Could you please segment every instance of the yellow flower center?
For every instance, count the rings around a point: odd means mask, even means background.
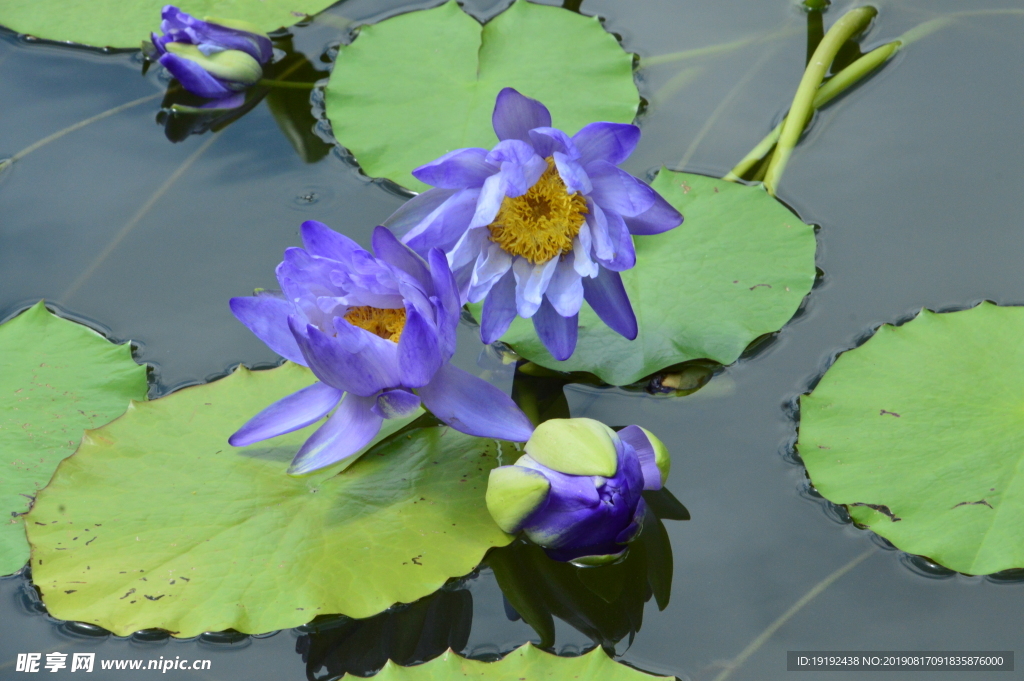
[[[572,251],[572,243],[584,222],[587,209],[585,198],[578,193],[570,194],[558,173],[552,157],[546,159],[548,167],[538,181],[521,197],[505,197],[495,219],[488,227],[491,240],[501,246],[507,253],[524,257],[533,264],[539,264]]]
[[[368,331],[379,337],[398,343],[406,321],[406,312],[404,308],[390,309],[385,309],[368,306],[351,307],[344,317],[351,324]]]

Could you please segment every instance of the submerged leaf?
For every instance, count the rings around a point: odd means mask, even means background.
[[[542,366],[562,371],[587,371],[614,385],[626,385],[674,364],[704,358],[731,365],[756,338],[779,330],[793,316],[815,279],[814,257],[816,244],[813,229],[762,189],[702,176],[661,170],[651,186],[686,217],[683,225],[660,235],[634,237],[637,256],[636,267],[621,274],[639,324],[638,338],[631,342],[605,326],[586,303],[580,312],[578,341],[575,353],[567,361],[558,362],[546,351],[529,320],[517,318],[501,340],[512,346],[520,355]],[[478,319],[480,306],[471,306]]]
[[[73,42],[91,46],[135,49],[160,28],[162,7],[168,4],[167,0],[90,0],[86,2],[68,2],[64,0],[5,0],[0,6],[0,24],[14,31],[49,40]],[[241,0],[175,0],[174,5],[198,18],[217,17],[248,22],[267,32],[295,24],[306,16],[314,14],[333,4],[334,0],[261,0],[257,2],[245,2]]]
[[[0,524],[0,576],[13,573],[25,565],[29,557],[29,547],[25,537],[23,518],[36,492],[48,482],[59,462],[75,450],[85,429],[98,427],[123,413],[131,400],[144,400],[147,392],[146,368],[134,363],[129,344],[115,345],[87,327],[52,315],[41,302],[0,327],[0,462],[4,466],[0,479],[0,513],[4,519]]]
[[[601,25],[598,19],[520,0],[482,27],[452,0],[440,7],[401,15],[374,25],[362,27],[356,41],[341,48],[326,91],[326,112],[338,141],[352,152],[367,175],[386,178],[420,192],[427,187],[410,174],[413,169],[455,149],[467,147],[493,147],[497,142],[491,124],[491,114],[498,91],[509,86],[545,104],[561,128],[571,135],[593,121],[632,122],[640,100],[632,75],[632,58]]]
[[[584,655],[573,657],[559,657],[542,651],[528,643],[495,662],[483,662],[464,658],[451,651],[427,663],[411,667],[403,667],[390,662],[376,675],[371,678],[381,681],[452,681],[471,677],[483,681],[504,681],[514,679],[527,679],[534,681],[576,679],[580,681],[642,681],[646,679],[664,679],[668,681],[673,677],[654,676],[615,662],[602,649],[597,648]],[[346,674],[342,679],[354,679],[361,678]]]
[[[1024,566],[1024,478],[1018,473],[1024,464],[1024,357],[1020,347],[1024,331],[1024,308],[985,303],[966,311],[938,314],[926,310],[902,327],[883,325],[865,345],[842,354],[810,395],[802,397],[798,450],[818,491],[834,503],[846,505],[853,520],[884,537],[906,552],[922,555],[955,571],[981,575]]]
[[[339,475],[340,464],[301,478],[285,475],[289,462],[314,426],[244,448],[230,448],[226,438],[260,408],[314,381],[309,371],[290,363],[277,369],[253,373],[243,368],[223,380],[185,389],[164,398],[140,404],[109,426],[90,432],[80,450],[63,464],[30,513],[33,577],[51,614],[59,618],[96,623],[122,636],[143,628],[164,628],[181,637],[230,628],[252,634],[296,626],[322,614],[341,613],[354,617],[370,617],[397,602],[411,602],[437,590],[449,578],[470,572],[488,549],[511,541],[491,520],[483,503],[487,476],[503,443],[466,436],[443,426],[410,430],[381,443]],[[403,423],[386,422],[392,433]]]

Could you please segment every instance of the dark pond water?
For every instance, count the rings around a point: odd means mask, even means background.
[[[670,488],[692,513],[690,522],[666,522],[675,560],[670,602],[664,612],[648,601],[636,640],[623,639],[616,648],[628,664],[685,679],[710,679],[820,580],[869,549],[874,552],[794,615],[730,677],[737,680],[784,678],[787,650],[1021,650],[1024,582],[930,572],[899,551],[883,549],[808,491],[803,470],[788,454],[797,427],[791,406],[839,352],[855,345],[881,323],[906,319],[920,309],[966,308],[982,300],[1024,305],[1024,214],[1020,201],[1024,70],[1023,17],[975,15],[909,46],[882,72],[825,110],[793,157],[779,195],[808,222],[819,224],[818,264],[825,274],[800,316],[758,352],[719,373],[705,388],[688,397],[653,396],[570,384],[565,391],[572,413],[616,424],[642,423],[663,437],[675,456]],[[138,358],[157,367],[155,394],[221,374],[237,363],[265,366],[276,358],[228,314],[227,298],[274,285],[272,270],[306,218],[321,219],[367,245],[370,229],[403,202],[333,151],[308,164],[293,148],[264,104],[225,129],[143,213],[139,210],[212,136],[200,134],[171,145],[156,121],[159,97],[45,145],[0,175],[0,319],[42,299],[120,339],[140,344]],[[639,72],[641,91],[650,104],[641,121],[645,137],[625,167],[638,175],[666,166],[721,176],[785,113],[805,61],[805,18],[790,0],[721,0],[713,2],[585,0],[582,11],[603,16],[628,50],[648,57],[792,29],[789,34],[706,59],[655,66]],[[16,652],[93,651],[101,658],[211,658],[211,671],[167,673],[166,678],[296,680],[310,678],[368,669],[409,627],[396,613],[367,623],[335,622],[313,635],[297,630],[233,641],[99,637],[46,616],[23,575],[0,580],[0,679],[19,678],[13,667]],[[8,33],[0,37],[0,157],[9,156],[48,134],[120,104],[164,90],[155,69],[142,78],[137,54],[110,55],[22,41]],[[410,662],[450,645],[468,655],[491,656],[538,637],[524,622],[508,620],[492,569],[487,568],[417,607],[424,635],[401,649]],[[295,29],[295,47],[323,70],[322,53],[339,38],[340,17],[362,23],[435,2],[350,0],[309,26]],[[880,44],[929,19],[966,8],[958,0],[884,0],[866,47]],[[484,353],[467,327],[457,363],[508,388],[513,375]],[[569,655],[594,645],[588,636],[557,620],[555,650]],[[473,0],[467,8],[483,19],[508,3]],[[976,0],[969,9],[1022,8],[1018,0]],[[942,679],[1005,679],[1016,673],[945,673]],[[841,677],[879,681],[908,675],[864,672]],[[825,18],[833,20],[853,4],[836,1]],[[96,670],[92,679],[126,678],[125,673]]]

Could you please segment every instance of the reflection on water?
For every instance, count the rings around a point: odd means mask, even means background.
[[[660,611],[668,607],[671,591],[673,569],[671,544],[665,527],[652,509],[671,509],[677,520],[688,514],[666,489],[663,494],[645,494],[645,498],[660,500],[649,505],[641,534],[631,543],[625,556],[615,563],[596,567],[580,567],[548,558],[544,550],[523,539],[489,552],[485,562],[492,570],[503,593],[506,615],[513,621],[521,618],[538,633],[541,647],[552,648],[557,644],[554,617],[563,620],[614,656],[617,642],[627,638],[630,645],[643,623],[644,606],[653,596]]]
[[[468,642],[473,618],[473,601],[471,593],[458,583],[454,588],[449,587],[409,605],[399,606],[371,618],[360,620],[342,617],[320,619],[299,629],[303,632],[296,642],[296,649],[306,666],[306,676],[309,681],[321,681],[347,674],[368,676],[380,670],[389,659],[403,665],[421,663],[439,656],[449,649],[461,652]]]

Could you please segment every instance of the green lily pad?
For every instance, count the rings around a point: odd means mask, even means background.
[[[612,385],[627,385],[667,367],[694,359],[711,359],[725,365],[733,363],[754,339],[782,328],[792,317],[815,281],[815,231],[760,187],[746,186],[705,176],[661,170],[651,185],[685,217],[683,225],[660,235],[634,237],[637,256],[636,267],[621,274],[639,324],[639,336],[631,342],[603,324],[586,303],[580,313],[578,343],[574,353],[567,361],[555,361],[537,337],[531,321],[517,318],[502,339],[522,356],[545,367],[561,371],[587,371]],[[480,306],[470,306],[479,320]]]
[[[798,450],[818,491],[834,503],[847,505],[853,519],[910,553],[923,555],[955,571],[981,575],[1024,566],[1024,421],[1024,350],[1024,308],[984,304],[966,311],[938,314],[926,310],[902,327],[883,325],[865,345],[842,354],[810,395],[802,397]]]
[[[75,2],[64,0],[5,0],[0,6],[0,24],[14,31],[49,40],[71,42],[98,47],[129,48],[138,49],[143,40],[148,40],[151,32],[159,33],[161,8],[168,4],[167,0],[94,0]],[[215,17],[249,22],[268,32],[291,25],[334,4],[333,0],[223,0],[180,0],[172,4],[198,18]]]
[[[98,427],[123,413],[132,399],[144,400],[147,392],[146,368],[134,363],[129,344],[114,345],[88,327],[51,315],[41,302],[0,327],[0,463],[4,464],[0,484],[0,575],[11,574],[24,566],[30,557],[23,519],[36,492],[48,482],[59,462],[76,450],[85,429]]]
[[[470,677],[484,681],[510,681],[516,679],[528,679],[532,681],[572,679],[582,681],[640,681],[652,679],[672,679],[673,677],[654,676],[615,662],[599,647],[584,655],[573,657],[560,657],[542,651],[528,643],[513,651],[497,662],[484,662],[463,658],[450,650],[441,656],[424,664],[408,667],[402,667],[390,661],[372,678],[378,681],[453,681]],[[347,674],[341,679],[359,679],[363,677]]]
[[[557,7],[538,5],[520,0],[482,27],[453,1],[436,8],[404,14],[361,29],[356,41],[340,49],[326,92],[326,113],[338,141],[352,152],[367,175],[386,178],[418,192],[427,187],[411,176],[411,170],[459,147],[491,147],[498,142],[491,126],[491,115],[498,91],[510,86],[548,106],[557,125],[571,135],[592,121],[632,122],[640,100],[632,74],[632,59],[597,20]]]
[[[341,613],[358,618],[371,616],[398,602],[410,602],[434,592],[450,578],[471,572],[489,548],[512,541],[491,520],[484,503],[487,476],[503,443],[471,437],[443,427],[413,429],[386,440],[338,475],[339,465],[299,478],[284,473],[298,448],[315,426],[244,448],[230,448],[226,439],[235,429],[269,403],[313,382],[309,370],[288,363],[275,370],[252,372],[242,368],[220,381],[181,390],[159,400],[135,404],[122,418],[87,435],[77,453],[64,462],[27,517],[34,581],[53,617],[95,623],[123,636],[144,628],[163,628],[180,637],[229,628],[253,634],[300,625],[321,614]]]

